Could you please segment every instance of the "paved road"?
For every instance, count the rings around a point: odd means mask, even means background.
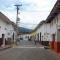
[[[43,46],[37,44],[36,46],[34,43],[35,42],[24,41],[20,41],[20,43],[18,47],[11,48],[3,51],[0,51],[0,60],[56,60],[55,56],[50,52],[47,50],[45,50]]]
[[[34,44],[35,46],[34,41],[22,40],[20,40],[20,45],[22,46],[26,45],[26,46],[30,45],[34,46]]]
[[[43,49],[45,48],[40,48],[36,47],[34,48],[14,48],[8,49],[4,51],[0,51],[0,60],[56,60],[56,58],[51,54],[53,53],[51,53],[47,50]]]
[[[22,39],[18,45],[24,47],[32,47],[39,46],[43,46],[38,43],[35,45],[34,41],[23,40]]]

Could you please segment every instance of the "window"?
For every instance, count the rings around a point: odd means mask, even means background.
[[[1,29],[1,25],[0,27]]]
[[[7,34],[10,35],[10,33]]]
[[[58,23],[58,15],[56,18],[56,22]]]
[[[7,30],[7,28],[4,29]]]
[[[1,27],[0,25],[0,29],[1,31]]]
[[[53,26],[53,20],[51,23],[51,26]]]
[[[54,22],[55,24],[56,22],[56,17],[55,15]]]
[[[50,29],[53,25],[53,21],[51,21],[50,25]]]

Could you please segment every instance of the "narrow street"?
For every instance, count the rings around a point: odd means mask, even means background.
[[[60,60],[60,0],[0,0],[0,60]]]
[[[54,57],[54,55],[52,55],[52,53],[51,53],[47,50],[43,48],[42,48],[43,46],[40,46],[40,47],[38,45],[37,46],[33,44],[30,44],[31,42],[28,41],[21,41],[20,43],[21,43],[18,47],[12,48],[3,51],[0,51],[0,58],[1,60],[58,60]],[[24,48],[21,48],[21,47],[24,47]],[[26,48],[27,46],[28,48]],[[28,42],[26,43],[26,42]],[[24,43],[23,42],[24,42]],[[23,44],[23,45],[22,45]]]

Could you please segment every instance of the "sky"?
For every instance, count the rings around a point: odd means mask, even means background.
[[[46,19],[51,11],[57,0],[0,0],[0,11],[6,15],[10,20],[16,23],[16,7],[14,5],[18,4],[22,4],[22,6],[20,6],[20,8],[19,12],[20,12],[19,16],[20,20],[19,25],[21,27],[30,28],[28,29],[33,29],[41,22],[39,21],[45,20],[46,20]]]

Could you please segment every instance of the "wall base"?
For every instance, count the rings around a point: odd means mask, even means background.
[[[54,42],[54,49],[56,52],[60,52],[60,42]]]
[[[50,41],[49,44],[50,48],[53,49],[54,49],[54,42]]]
[[[60,53],[60,42],[49,42],[49,44],[50,48],[54,50],[55,52]]]

